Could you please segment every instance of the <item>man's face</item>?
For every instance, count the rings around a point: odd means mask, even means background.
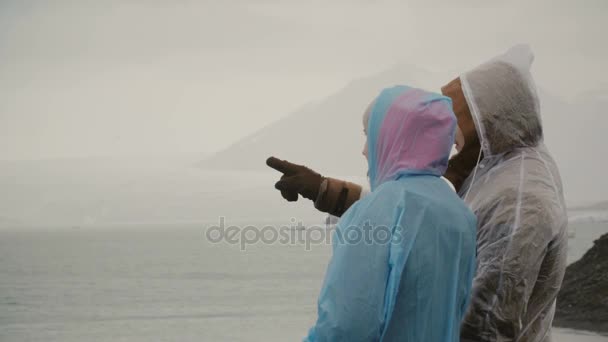
[[[473,142],[478,139],[474,123],[472,119],[470,111],[462,90],[460,78],[456,78],[440,89],[444,95],[449,97],[452,99],[454,112],[457,119],[458,125],[464,139],[464,145],[470,142]]]
[[[453,108],[457,121],[459,130],[462,135],[457,138],[465,141],[456,142],[460,147],[458,154],[451,158],[445,176],[450,180],[458,191],[465,180],[476,165],[480,150],[480,145],[475,126],[467,103],[462,90],[460,78],[456,78],[441,89],[443,94],[451,98],[453,103]]]

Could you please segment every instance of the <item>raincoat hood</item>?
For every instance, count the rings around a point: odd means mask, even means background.
[[[452,103],[450,98],[437,94],[418,89],[405,86],[397,86],[390,88],[384,89],[375,101],[370,112],[368,124],[368,162],[370,181],[372,191],[384,182],[397,179],[406,174],[426,174],[438,176],[443,175],[447,167],[449,156],[454,143],[456,119],[452,109]]]
[[[530,72],[530,68],[535,56],[528,45],[519,45],[512,48],[505,53],[460,76],[463,92],[475,124],[483,152],[486,157],[504,153],[517,148],[537,146],[542,140],[543,136],[540,113],[540,106],[534,82]]]

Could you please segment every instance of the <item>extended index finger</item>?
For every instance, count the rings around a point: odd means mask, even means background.
[[[276,170],[285,174],[290,174],[293,172],[293,168],[295,165],[287,161],[278,159],[279,158],[274,157],[270,157],[266,160],[266,164],[270,167]]]

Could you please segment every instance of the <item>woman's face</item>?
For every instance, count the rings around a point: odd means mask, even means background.
[[[362,153],[365,157],[367,161],[368,158],[368,143],[367,139],[368,135],[368,126],[369,118],[373,102],[368,107],[365,112],[363,116],[363,130],[366,137]]]

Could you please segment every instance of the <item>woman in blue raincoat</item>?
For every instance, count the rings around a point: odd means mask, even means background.
[[[449,156],[454,141],[456,121],[449,98],[409,87],[399,86],[383,90],[364,115],[364,124],[367,140],[364,152],[368,160],[370,184],[372,192],[350,207],[340,220],[333,238],[333,252],[318,301],[318,317],[305,341],[459,341],[460,323],[466,309],[475,268],[476,218],[457,195],[441,177],[446,170]]]

